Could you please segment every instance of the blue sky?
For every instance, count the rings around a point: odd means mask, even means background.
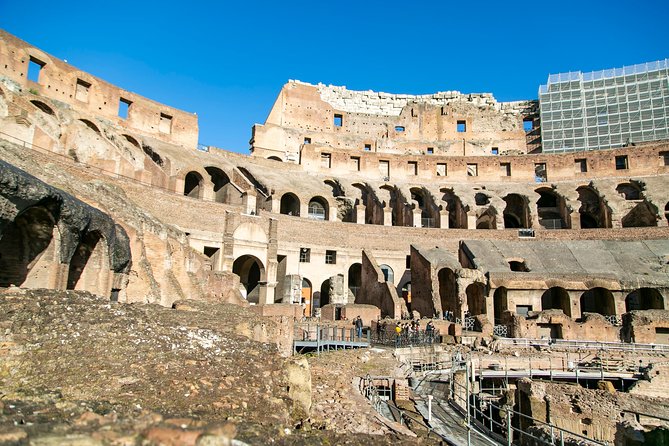
[[[536,98],[538,86],[552,73],[574,70],[589,71],[669,58],[669,1],[566,1],[556,2],[456,1],[350,1],[346,0],[261,2],[183,2],[161,1],[69,2],[0,0],[0,27],[59,58],[112,83],[165,104],[199,114],[200,142],[247,154],[252,123],[263,123],[282,85],[289,79],[346,86],[352,89],[418,94],[440,91],[490,92],[503,101]]]

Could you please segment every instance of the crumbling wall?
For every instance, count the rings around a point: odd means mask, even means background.
[[[623,315],[623,335],[626,341],[630,342],[645,343],[652,343],[669,344],[669,310],[634,310]]]
[[[363,250],[362,261],[362,285],[356,300],[355,304],[369,304],[380,308],[382,317],[400,318],[403,314],[408,314],[404,301],[398,297],[397,292],[394,286],[386,281],[383,273],[371,253]]]

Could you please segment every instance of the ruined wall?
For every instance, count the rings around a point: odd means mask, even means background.
[[[0,65],[0,76],[11,80],[17,88],[32,91],[37,97],[45,96],[67,104],[79,111],[109,119],[116,125],[193,149],[197,147],[198,131],[197,116],[156,102],[108,83],[62,61],[1,30],[0,31],[0,55],[3,61]],[[42,65],[37,82],[28,79],[30,60]],[[129,104],[126,118],[119,116],[119,108],[122,102]]]
[[[489,94],[463,94],[452,91],[419,96],[390,94],[379,92],[348,90],[344,87],[307,84],[292,80],[283,87],[264,125],[256,124],[253,129],[252,148],[253,155],[267,158],[272,156],[284,161],[299,162],[300,146],[312,142],[336,148],[352,148],[387,153],[408,154],[431,153],[454,154],[491,154],[494,148],[498,153],[511,152],[526,153],[526,134],[523,128],[523,116],[536,115],[536,105],[531,102],[499,103]]]
[[[360,292],[356,299],[356,304],[366,304],[373,305],[381,309],[381,317],[399,318],[403,315],[408,314],[405,303],[398,296],[394,287],[385,280],[384,275],[372,254],[363,250],[362,267],[362,284]]]
[[[669,311],[663,310],[637,310],[626,313],[623,317],[624,333],[625,339],[629,342],[646,343],[669,344]]]

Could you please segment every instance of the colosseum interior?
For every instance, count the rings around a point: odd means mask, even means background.
[[[542,152],[539,100],[499,103],[490,93],[468,94],[453,91],[417,96],[349,89],[290,80],[282,88],[264,123],[252,126],[249,156],[198,144],[198,116],[155,102],[82,71],[0,30],[0,296],[7,311],[0,340],[2,394],[0,444],[38,444],[42,437],[64,445],[64,430],[33,428],[41,422],[33,410],[30,426],[18,426],[11,400],[30,399],[18,390],[37,378],[12,379],[30,348],[11,309],[32,298],[37,306],[52,305],[35,293],[49,289],[56,302],[87,298],[102,311],[137,312],[138,324],[164,322],[181,309],[179,323],[192,330],[203,317],[215,315],[236,334],[271,349],[270,360],[247,356],[281,370],[283,381],[267,396],[240,395],[239,404],[215,406],[228,418],[223,428],[202,427],[215,416],[197,414],[190,405],[165,411],[191,421],[171,425],[167,415],[133,428],[148,444],[235,444],[262,444],[277,432],[253,435],[244,422],[253,423],[255,398],[266,398],[267,408],[282,401],[289,415],[270,422],[287,428],[282,445],[364,431],[359,444],[461,444],[467,436],[475,444],[666,444],[669,439],[669,311],[669,141],[644,141],[610,149],[553,153]],[[322,388],[332,375],[345,382],[335,397]],[[75,433],[103,444],[131,444],[96,436],[100,431]],[[80,401],[71,387],[54,383],[63,400]],[[219,308],[239,308],[242,321],[228,322]],[[141,404],[157,413],[163,406],[148,399]],[[147,319],[145,307],[167,312]],[[420,329],[401,328],[418,319]],[[105,390],[88,400],[105,400]],[[354,322],[362,317],[362,336]],[[228,442],[204,443],[204,437]]]

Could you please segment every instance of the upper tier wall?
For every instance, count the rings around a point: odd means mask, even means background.
[[[253,155],[266,158],[274,157],[283,161],[298,162],[301,145],[311,143],[325,145],[335,148],[346,148],[398,154],[413,154],[430,153],[446,155],[461,155],[465,150],[468,154],[480,156],[496,153],[526,153],[528,149],[528,136],[522,121],[531,121],[535,132],[538,127],[536,102],[530,101],[499,104],[490,94],[474,94],[466,95],[456,92],[447,92],[419,96],[353,91],[340,87],[306,84],[292,81],[284,85],[264,125],[254,125],[251,143]]]
[[[122,127],[156,137],[161,140],[191,148],[196,148],[198,140],[198,120],[195,114],[182,111],[151,100],[113,85],[78,69],[56,58],[5,32],[0,29],[0,58],[3,62],[0,66],[0,77],[8,78],[10,87],[25,89],[67,104],[78,111],[105,118]],[[119,111],[124,102],[127,106],[127,118],[121,117]],[[37,77],[37,83],[29,79]]]

